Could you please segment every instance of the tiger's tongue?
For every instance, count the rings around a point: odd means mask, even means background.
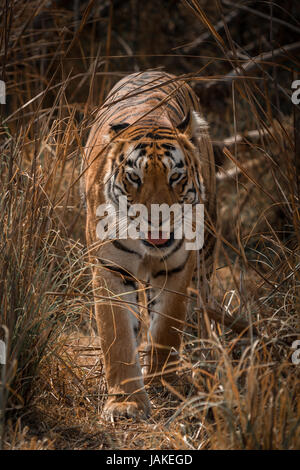
[[[167,242],[168,240],[168,238],[163,238],[164,233],[160,232],[159,234],[159,238],[152,238],[151,233],[151,231],[149,231],[147,241],[150,243],[157,245],[161,245]]]

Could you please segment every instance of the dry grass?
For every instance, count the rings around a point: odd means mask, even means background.
[[[276,50],[296,41],[298,24],[286,11],[260,6],[260,12],[268,16],[259,23],[254,13],[241,16],[240,9],[227,2],[185,1],[178,5],[171,1],[140,9],[139,2],[108,2],[80,2],[80,11],[73,11],[57,1],[55,7],[32,0],[18,9],[9,0],[3,10],[1,43],[2,77],[7,84],[8,104],[1,105],[0,220],[0,303],[0,338],[7,338],[8,364],[2,371],[0,390],[0,443],[6,449],[300,449],[300,366],[292,363],[292,344],[300,335],[299,262],[299,184],[295,169],[299,167],[299,138],[295,130],[299,112],[290,102],[290,86],[299,65],[293,49],[249,68],[249,56],[258,58],[261,51]],[[232,175],[219,181],[218,194],[221,228],[218,239],[210,302],[211,307],[225,310],[234,322],[241,318],[248,323],[247,331],[239,333],[203,315],[201,323],[194,298],[191,303],[188,321],[194,328],[186,328],[177,387],[148,388],[154,411],[147,422],[105,422],[101,416],[106,390],[98,340],[94,333],[90,276],[87,264],[84,233],[84,214],[78,194],[80,159],[93,111],[102,101],[111,84],[125,73],[158,65],[188,78],[201,98],[216,146],[218,166]],[[155,6],[173,14],[157,17]],[[219,143],[232,136],[224,152]],[[223,13],[229,25],[220,28]],[[275,22],[279,15],[289,26]],[[233,137],[240,133],[244,136],[240,143]],[[224,85],[211,80],[224,77]],[[295,16],[297,2],[290,2]],[[234,73],[241,78],[229,79]]]

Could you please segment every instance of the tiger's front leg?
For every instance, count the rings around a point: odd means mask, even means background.
[[[148,417],[150,413],[150,402],[145,390],[137,350],[137,337],[139,326],[136,291],[137,287],[134,281],[129,279],[126,275],[126,270],[121,269],[120,264],[110,263],[106,262],[107,268],[94,266],[93,271],[93,283],[95,302],[96,318],[104,359],[104,363],[109,396],[104,409],[104,415],[116,417],[126,416],[135,418],[140,416]]]
[[[191,254],[188,260],[178,267],[172,267],[168,270],[162,269],[152,273],[151,284],[156,287],[149,290],[148,297],[148,309],[150,316],[150,329],[148,335],[148,344],[145,357],[143,370],[146,383],[151,383],[160,382],[162,378],[167,381],[171,381],[175,378],[179,363],[179,356],[182,332],[184,328],[187,306],[187,289],[190,284],[192,276],[194,264],[194,259]]]

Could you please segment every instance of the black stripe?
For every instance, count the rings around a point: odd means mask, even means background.
[[[164,155],[169,158],[175,163],[176,162],[175,158],[172,154],[171,152],[167,151],[163,153],[165,154]]]
[[[142,255],[135,251],[126,247],[118,241],[116,240],[115,239],[112,243],[117,249],[133,254],[137,255],[140,259],[142,256]]]
[[[144,133],[146,129],[141,130],[138,134],[131,138],[132,142],[133,141],[139,140],[143,138],[147,138],[151,140],[160,140],[173,138],[175,141],[174,136],[169,129],[164,130],[162,127],[157,133],[151,132],[149,132],[145,135]]]
[[[162,262],[170,257],[170,256],[181,248],[185,240],[184,238],[181,238],[178,244],[174,247],[173,248],[170,252],[161,258],[160,261]]]
[[[176,147],[170,144],[169,144],[164,143],[160,145],[167,150],[176,150]]]
[[[136,283],[134,279],[131,274],[126,271],[125,269],[110,265],[98,258],[99,262],[101,263],[103,267],[110,271],[113,274],[118,274],[123,277],[122,278],[122,282],[126,285],[131,285],[134,289],[135,291],[137,288]]]
[[[109,199],[113,201],[117,204],[118,204],[118,201],[116,196],[113,190],[114,188],[112,187],[113,181],[112,183],[112,178],[110,178],[109,182],[108,191],[108,195]]]
[[[156,272],[158,273],[152,274],[153,279],[163,275],[165,276],[169,276],[173,274],[181,272],[185,267],[187,262],[190,255],[189,253],[188,255],[183,263],[177,267],[167,271],[163,270]]]
[[[189,189],[186,193],[186,195],[191,192],[194,194],[196,193],[196,192],[195,188],[191,188],[193,189]]]
[[[147,146],[147,144],[143,143],[139,143],[135,148],[135,150],[144,150]]]
[[[147,138],[155,140],[163,140],[164,138],[168,138],[170,134],[160,133],[161,132],[156,133],[150,132],[146,134],[145,138]]]
[[[147,304],[147,308],[148,314],[152,321],[153,313],[151,311],[151,307],[154,307],[156,305],[157,301],[157,299],[153,298],[155,299],[151,300],[151,294],[153,291],[152,289],[148,289],[146,290]]]
[[[142,98],[136,102],[136,105],[139,105],[144,104],[150,101],[154,104],[155,101],[160,102],[161,100],[161,98],[157,96],[150,95],[145,98]],[[146,95],[141,95],[144,96]]]
[[[188,178],[187,177],[185,182],[184,180],[183,182],[184,178],[182,178],[181,183],[182,187],[181,188],[181,196],[183,196],[184,198],[185,194],[185,189],[187,185],[189,182]]]
[[[114,194],[115,192],[115,188],[119,190],[123,195],[126,195],[126,192],[116,183],[115,182],[114,189]]]

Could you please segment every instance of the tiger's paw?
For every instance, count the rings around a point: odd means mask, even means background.
[[[140,393],[131,397],[127,400],[119,401],[114,398],[109,399],[106,404],[103,411],[103,415],[105,419],[109,420],[129,418],[136,420],[149,418],[151,413],[151,406],[150,401],[146,393]]]

